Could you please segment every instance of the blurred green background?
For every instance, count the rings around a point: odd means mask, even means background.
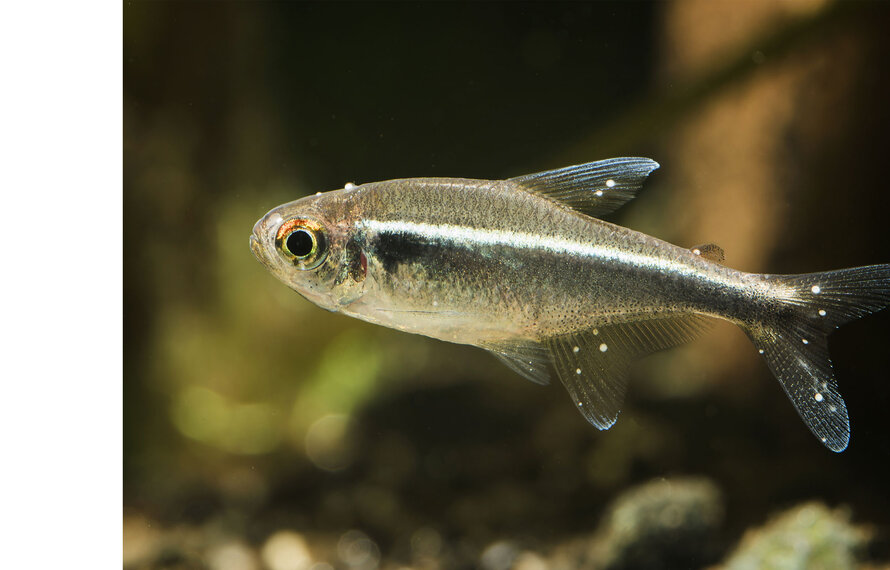
[[[827,451],[812,437],[742,333],[723,323],[694,344],[646,359],[635,369],[626,408],[613,430],[598,433],[574,409],[561,386],[538,387],[514,375],[482,351],[382,329],[321,310],[283,286],[257,264],[247,245],[252,224],[270,208],[307,194],[363,182],[414,176],[500,178],[618,155],[650,156],[662,164],[639,197],[609,219],[684,246],[713,241],[725,247],[728,265],[747,271],[797,273],[890,261],[886,168],[890,119],[890,4],[815,0],[691,1],[654,3],[235,3],[129,2],[124,5],[124,567],[130,568],[415,568],[694,567],[726,563],[744,532],[806,501],[816,501],[787,520],[826,520],[849,531],[807,523],[828,545],[851,555],[822,567],[890,560],[887,427],[890,315],[882,312],[833,334],[830,348],[852,421],[852,446],[840,456]],[[639,522],[640,505],[669,505],[647,538],[634,534]]]

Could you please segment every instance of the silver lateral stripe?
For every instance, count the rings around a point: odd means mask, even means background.
[[[532,234],[499,230],[479,229],[447,224],[436,225],[403,221],[382,221],[366,219],[358,221],[356,225],[378,233],[415,234],[428,238],[434,238],[453,243],[462,243],[468,245],[496,245],[524,249],[537,249],[559,254],[568,254],[617,262],[642,267],[652,268],[701,277],[701,273],[686,265],[669,260],[623,251],[617,248],[587,243],[580,243],[555,237],[549,237]]]

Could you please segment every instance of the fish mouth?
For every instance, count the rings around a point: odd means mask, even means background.
[[[251,234],[249,238],[249,243],[251,251],[258,261],[262,263],[266,268],[271,269],[272,265],[265,252],[260,239],[255,234]]]

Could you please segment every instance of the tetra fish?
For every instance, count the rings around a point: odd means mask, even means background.
[[[722,265],[723,251],[712,243],[687,249],[599,219],[632,199],[648,175],[660,165],[648,158],[625,157],[594,162],[503,180],[416,178],[361,184],[300,199],[274,208],[256,223],[249,241],[254,254],[278,279],[321,307],[395,329],[486,349],[517,373],[534,382],[546,385],[553,369],[579,410],[596,428],[607,429],[615,423],[625,394],[628,364],[642,356],[689,341],[701,331],[708,316],[732,321],[743,329],[764,358],[807,426],[830,449],[839,453],[847,447],[850,434],[847,410],[833,375],[827,349],[827,335],[841,324],[881,309],[890,303],[890,264],[797,275],[772,275],[740,272]]]

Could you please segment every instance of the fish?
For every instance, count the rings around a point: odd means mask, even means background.
[[[538,384],[548,384],[554,372],[583,416],[600,431],[615,424],[623,403],[630,364],[644,356],[685,343],[700,335],[713,318],[734,322],[747,334],[810,431],[829,449],[839,453],[848,447],[850,435],[848,412],[834,376],[828,352],[827,335],[841,325],[890,305],[890,263],[797,275],[747,273],[725,266],[723,250],[713,243],[684,248],[600,219],[633,199],[658,162],[642,157],[622,157],[586,163],[502,180],[451,178],[408,178],[361,184],[308,196],[273,208],[255,224],[249,241],[253,254],[275,277],[319,307],[390,328],[485,349],[519,375]]]

